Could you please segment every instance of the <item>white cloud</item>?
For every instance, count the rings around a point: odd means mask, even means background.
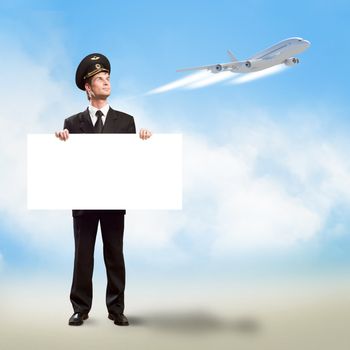
[[[71,230],[69,220],[64,219],[68,213],[56,212],[29,212],[26,208],[26,134],[33,132],[51,132],[62,127],[63,119],[75,106],[70,97],[71,91],[64,83],[53,79],[49,68],[35,58],[27,55],[11,42],[1,38],[1,46],[7,48],[8,54],[2,57],[3,70],[0,91],[3,102],[0,114],[0,126],[2,133],[0,140],[0,161],[2,171],[0,177],[0,207],[3,225],[9,227],[11,231],[16,232],[20,240],[25,240],[27,245],[33,244],[50,246],[55,250],[55,243],[60,242]],[[55,56],[54,50],[51,54]]]
[[[203,136],[186,134],[184,144],[184,210],[180,213],[152,213],[134,217],[137,226],[129,226],[129,233],[141,246],[144,238],[151,247],[154,238],[159,247],[170,245],[180,232],[186,232],[196,246],[205,245],[213,256],[217,256],[253,252],[272,252],[290,248],[316,238],[329,222],[331,210],[341,203],[345,205],[350,205],[350,161],[347,153],[343,147],[330,139],[323,139],[311,130],[301,132],[302,126],[294,131],[287,126],[283,127],[272,122],[263,122],[253,115],[246,119],[252,121],[232,126],[231,139],[219,143],[210,142]]]
[[[316,234],[320,230],[322,221],[322,209],[311,209],[301,194],[295,195],[288,192],[287,188],[288,184],[283,184],[283,178],[266,175],[260,175],[256,173],[257,159],[267,153],[252,140],[247,145],[231,143],[220,147],[210,146],[203,140],[198,139],[190,141],[190,153],[187,160],[189,172],[187,181],[189,201],[196,200],[202,203],[206,229],[203,231],[213,236],[212,243],[213,253],[218,254],[249,249],[268,249],[277,247],[288,247],[300,240],[308,239]],[[190,215],[187,219],[192,232],[198,231],[197,226]],[[250,152],[253,147],[257,150],[256,154]],[[196,164],[188,165],[194,158]],[[202,214],[197,212],[194,216]]]

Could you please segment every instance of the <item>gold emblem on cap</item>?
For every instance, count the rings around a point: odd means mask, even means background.
[[[99,64],[95,64],[96,69],[100,69],[101,67],[101,65]]]
[[[91,60],[97,60],[101,58],[98,56],[93,56],[92,55]]]

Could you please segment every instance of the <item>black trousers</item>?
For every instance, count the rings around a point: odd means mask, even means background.
[[[99,221],[100,222],[103,245],[103,249],[104,259],[107,275],[106,303],[109,313],[122,313],[124,309],[125,269],[123,250],[124,216],[125,211],[121,210],[86,210],[83,215],[73,217],[75,245],[75,253],[73,279],[70,296],[71,303],[75,312],[88,313],[91,309],[93,293],[92,281],[94,262],[94,250],[98,226]]]

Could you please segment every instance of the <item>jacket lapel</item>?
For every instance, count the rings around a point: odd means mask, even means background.
[[[121,121],[119,117],[118,119],[118,113],[114,110],[111,108],[109,108],[109,110],[107,114],[105,124],[103,128],[103,133],[118,133],[120,121]]]
[[[82,114],[80,117],[80,128],[83,134],[84,133],[94,133],[93,126],[88,109],[86,109]]]

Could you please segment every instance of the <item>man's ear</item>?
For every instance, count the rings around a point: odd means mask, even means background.
[[[92,90],[91,89],[91,85],[90,87],[89,83],[86,82],[84,88],[85,86],[85,90],[87,94],[89,100],[91,100],[91,98],[93,94]]]

